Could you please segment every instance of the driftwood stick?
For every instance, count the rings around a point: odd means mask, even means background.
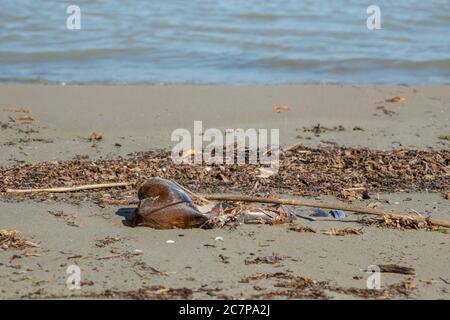
[[[175,181],[171,180],[171,181],[179,187],[189,195],[193,198],[197,199],[204,203],[210,203],[211,201],[195,193],[189,189],[181,185]]]
[[[417,221],[428,221],[434,225],[450,228],[450,222],[417,216],[412,217],[409,215],[399,212],[394,212],[386,210],[363,207],[359,207],[347,204],[339,203],[327,203],[309,200],[281,199],[273,199],[261,197],[246,196],[234,195],[219,194],[215,195],[204,195],[203,197],[209,200],[228,201],[254,202],[263,203],[268,203],[285,205],[300,206],[319,208],[343,210],[359,214],[365,214],[383,216],[389,216],[395,219],[402,218],[406,218],[413,219]]]
[[[116,183],[109,183],[99,184],[85,185],[70,187],[45,188],[39,189],[41,188],[33,189],[6,189],[6,193],[14,194],[35,193],[59,193],[74,192],[84,190],[100,189],[118,187],[124,187],[132,185],[132,183],[124,182],[120,182]]]

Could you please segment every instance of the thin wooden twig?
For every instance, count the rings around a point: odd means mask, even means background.
[[[193,198],[197,199],[203,202],[204,203],[210,203],[211,201],[195,193],[189,189],[179,184],[176,181],[170,180],[179,187]]]
[[[14,194],[35,193],[59,193],[74,192],[84,190],[100,189],[109,188],[120,187],[124,187],[132,185],[132,183],[126,182],[119,182],[117,183],[111,183],[97,184],[85,185],[69,187],[45,188],[29,189],[6,189],[6,193]]]
[[[427,221],[433,225],[450,228],[450,222],[418,216],[412,217],[404,213],[372,208],[360,207],[342,203],[328,203],[309,200],[283,199],[275,199],[260,197],[234,195],[220,194],[213,195],[203,195],[208,200],[227,201],[254,202],[263,203],[268,203],[285,205],[300,206],[319,208],[343,210],[359,214],[365,214],[381,216],[388,216],[395,219],[404,218],[408,218],[417,221],[425,222]]]
[[[341,190],[343,191],[364,191],[368,189],[365,187],[353,187],[351,188],[345,188]]]

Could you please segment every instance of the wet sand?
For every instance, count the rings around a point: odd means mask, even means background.
[[[301,233],[290,231],[288,226],[243,225],[234,230],[154,230],[147,228],[129,228],[123,224],[125,211],[121,206],[100,207],[88,200],[76,205],[59,201],[38,202],[34,200],[18,201],[2,196],[0,200],[0,228],[20,229],[27,238],[41,244],[38,249],[0,250],[0,298],[19,298],[76,297],[97,294],[101,299],[105,290],[125,291],[158,285],[165,287],[193,289],[193,299],[230,297],[242,299],[277,289],[272,280],[259,280],[243,283],[242,279],[260,272],[269,273],[281,272],[332,283],[342,287],[365,288],[368,275],[361,270],[375,264],[397,264],[414,268],[417,272],[412,282],[416,288],[409,298],[450,299],[450,243],[448,234],[421,230],[406,231],[385,229],[349,222],[296,220],[296,224],[312,227],[318,233]],[[171,148],[170,135],[175,128],[186,128],[193,131],[193,120],[203,120],[203,128],[279,128],[282,145],[300,143],[309,146],[357,146],[385,150],[402,147],[421,149],[449,149],[450,142],[437,137],[450,134],[450,86],[379,86],[293,85],[289,86],[234,87],[196,86],[0,86],[1,166],[70,159],[79,156],[108,159],[157,148]],[[381,200],[383,208],[402,210],[412,209],[445,220],[450,220],[450,202],[441,194],[424,191],[417,193],[402,193],[371,195]],[[66,288],[66,268],[75,263],[81,268],[83,285],[80,290],[71,291]],[[331,227],[342,228],[346,227],[363,228],[363,235],[332,237],[321,233]],[[406,275],[382,273],[382,288],[409,279]],[[283,258],[276,264],[248,264],[249,260],[274,254]],[[304,130],[319,124],[331,130],[317,134]],[[103,136],[94,148],[88,138],[93,131]],[[350,294],[327,292],[330,298],[360,298]],[[395,96],[404,96],[407,102],[399,104],[384,102]],[[287,105],[291,110],[278,113],[272,108],[276,105]],[[118,238],[115,242],[103,245],[96,242],[109,237]],[[38,252],[40,256],[23,257],[25,251]],[[30,114],[34,121],[22,121],[17,119]],[[355,205],[367,205],[371,200],[357,200]],[[59,211],[65,212],[62,218],[54,215]],[[215,241],[216,236],[222,236],[224,241]],[[406,298],[403,294],[391,298]],[[307,214],[309,209],[298,209]],[[348,219],[358,219],[354,214]],[[67,222],[77,220],[75,225]]]

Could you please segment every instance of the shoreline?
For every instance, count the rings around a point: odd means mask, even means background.
[[[317,281],[326,281],[329,286],[323,293],[330,299],[363,299],[371,296],[344,293],[331,287],[365,289],[367,275],[360,270],[374,264],[394,264],[415,268],[416,276],[382,273],[382,289],[408,282],[413,285],[406,295],[397,290],[387,293],[389,299],[450,299],[449,236],[440,232],[421,230],[395,230],[353,222],[297,219],[293,225],[311,227],[317,233],[301,233],[290,230],[291,225],[240,225],[236,229],[188,230],[155,230],[143,227],[131,228],[124,225],[124,212],[133,206],[100,205],[85,193],[75,193],[76,202],[65,196],[20,198],[0,197],[0,229],[19,229],[28,240],[41,244],[39,248],[19,250],[0,250],[0,299],[19,298],[42,299],[56,297],[116,298],[120,297],[161,299],[173,297],[185,299],[254,298],[266,293],[285,298],[324,298],[290,290],[289,296],[277,295],[277,279],[243,280],[258,274],[284,273],[289,278],[303,277]],[[48,178],[52,185],[86,181],[84,166],[60,176],[55,168],[69,160],[95,167],[100,160],[115,161],[132,169],[134,164],[121,160],[129,158],[131,153],[170,148],[175,143],[170,141],[171,132],[179,127],[193,130],[193,120],[202,120],[204,128],[279,128],[282,147],[300,143],[307,148],[347,147],[389,153],[400,149],[427,150],[433,155],[447,157],[450,141],[438,137],[450,135],[450,86],[313,85],[249,86],[94,86],[0,85],[0,167],[13,169],[10,176],[18,187],[21,179],[33,186],[42,178]],[[448,159],[430,161],[419,157],[422,172],[412,164],[402,166],[421,177],[404,180],[402,184],[424,182],[406,192],[386,192],[380,189],[370,193],[370,199],[354,199],[354,205],[367,206],[376,201],[384,209],[407,211],[413,210],[450,221],[450,202],[442,194],[448,186]],[[336,156],[331,154],[318,170],[323,180],[303,182],[313,185],[344,180],[357,169],[325,171]],[[69,291],[66,287],[66,268],[73,263],[81,267],[83,284],[81,290]],[[340,197],[322,192],[299,195],[300,184],[284,191],[287,196],[302,198],[319,197],[326,201],[343,201]],[[362,228],[363,234],[338,237],[323,234],[324,229],[345,227]],[[433,182],[430,172],[434,172],[443,187],[439,192],[431,192],[426,184]],[[200,175],[181,170],[176,175],[185,182],[196,181]],[[384,183],[400,181],[386,162],[387,178],[379,178]],[[86,175],[96,181],[95,172],[106,174],[112,166],[108,165]],[[182,289],[169,296],[157,294],[161,288]],[[407,100],[401,103],[385,102],[397,95]],[[152,172],[149,165],[142,162],[144,174]],[[319,158],[304,158],[304,164],[317,162]],[[269,184],[262,192],[280,191]],[[311,210],[298,207],[300,214],[309,215]],[[121,191],[106,189],[97,194],[115,193]],[[292,158],[300,163],[295,169],[294,176],[303,166],[300,160]],[[289,106],[288,110],[273,110],[277,106]],[[103,138],[88,140],[94,132]],[[248,182],[253,180],[243,175],[239,178]],[[271,263],[273,256],[280,258],[279,262]],[[283,181],[289,179],[289,173],[284,172]],[[205,185],[219,183],[206,179]],[[236,180],[234,192],[239,190]],[[132,188],[125,191],[136,194]]]

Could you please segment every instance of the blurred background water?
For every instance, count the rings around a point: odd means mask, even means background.
[[[341,83],[386,83],[427,84],[450,83],[450,1],[422,1],[416,0],[376,1],[340,0],[328,1],[310,0],[306,1],[294,0],[275,1],[255,0],[150,0],[77,0],[0,0],[0,82],[133,84],[138,83],[168,84],[175,83],[230,84]],[[66,30],[66,9],[71,3],[81,7],[81,30]],[[367,7],[376,3],[381,9],[381,30],[370,30],[366,27]]]

